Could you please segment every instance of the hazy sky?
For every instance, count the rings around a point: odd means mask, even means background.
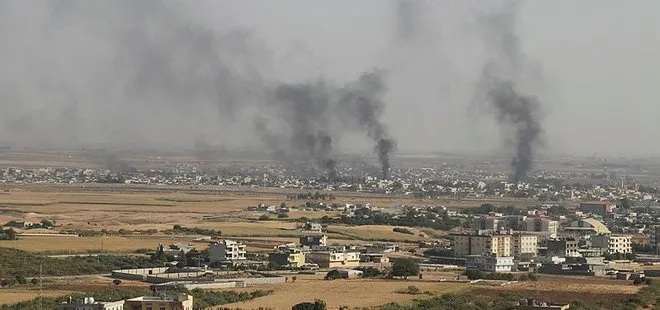
[[[15,144],[58,144],[75,145],[113,143],[136,145],[192,145],[196,141],[230,146],[259,145],[252,128],[251,116],[270,98],[267,90],[279,83],[302,83],[321,78],[341,86],[358,78],[360,74],[375,68],[385,69],[388,91],[383,100],[387,106],[383,119],[401,152],[431,151],[510,152],[489,112],[472,109],[476,83],[490,51],[485,49],[482,19],[498,1],[432,0],[407,1],[407,6],[393,0],[355,0],[127,1],[1,0],[0,6],[0,140]],[[525,92],[537,96],[544,108],[544,143],[541,152],[577,154],[610,154],[659,155],[660,103],[660,2],[653,0],[575,0],[521,1],[516,29],[531,75],[518,81]],[[348,133],[341,141],[341,149],[368,151],[372,147],[362,135]]]

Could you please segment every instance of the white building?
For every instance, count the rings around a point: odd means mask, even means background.
[[[501,257],[488,256],[471,255],[467,257],[466,269],[469,271],[496,272],[511,272],[513,268],[514,264],[514,258],[510,256]]]
[[[89,297],[81,300],[72,300],[70,297],[68,301],[59,304],[58,309],[61,310],[124,310],[124,301],[104,302],[99,302],[95,301],[93,297]]]
[[[209,247],[209,259],[211,263],[218,262],[237,261],[242,260],[246,260],[246,246],[242,243],[231,240],[223,240],[223,241],[210,244]]]
[[[592,247],[596,248],[607,249],[607,253],[611,254],[618,253],[632,253],[632,235],[606,234],[602,234],[600,235],[593,235],[591,238],[592,243]]]

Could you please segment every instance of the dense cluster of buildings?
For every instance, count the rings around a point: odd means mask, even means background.
[[[453,244],[453,252],[455,256],[465,258],[467,269],[488,272],[509,272],[533,266],[535,271],[557,274],[588,275],[604,275],[606,271],[605,257],[629,258],[633,251],[633,235],[627,234],[613,233],[602,220],[587,217],[559,222],[541,213],[528,216],[518,215],[504,216],[500,215],[476,216],[472,219],[472,233],[452,234]],[[601,218],[612,218],[615,210],[614,205],[604,202],[587,202],[580,205],[578,213],[595,215]],[[658,230],[657,226],[652,226],[648,233],[656,238],[648,238],[657,248]]]

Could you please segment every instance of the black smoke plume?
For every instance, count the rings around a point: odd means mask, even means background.
[[[339,103],[339,107],[345,119],[351,127],[361,129],[374,143],[374,150],[378,157],[381,165],[382,179],[388,179],[390,171],[390,155],[396,148],[395,142],[389,136],[385,127],[381,120],[385,107],[384,103],[381,99],[386,89],[384,82],[384,72],[376,70],[362,74],[356,82],[348,84],[344,89]]]
[[[333,145],[333,139],[329,131],[329,127],[332,115],[330,110],[331,106],[331,95],[333,88],[320,81],[301,84],[279,84],[273,92],[273,99],[262,109],[268,117],[280,123],[283,129],[278,131],[267,127],[264,118],[260,116],[255,121],[255,130],[264,145],[272,152],[276,153],[278,159],[289,158],[280,143],[286,143],[286,148],[291,158],[313,161],[328,173],[328,178],[337,179],[336,161],[332,159]]]
[[[484,24],[486,31],[485,41],[490,58],[482,72],[480,87],[481,95],[494,111],[499,124],[512,132],[512,139],[515,145],[515,155],[511,163],[514,170],[512,178],[513,182],[519,182],[526,177],[532,166],[534,156],[543,131],[541,122],[542,106],[535,97],[522,93],[516,83],[523,71],[526,60],[520,48],[519,39],[515,31],[515,20],[518,7],[516,2],[508,2],[497,11],[487,15]]]

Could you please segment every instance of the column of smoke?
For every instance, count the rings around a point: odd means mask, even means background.
[[[339,88],[327,83],[319,82],[292,85],[288,84],[279,85],[274,92],[274,99],[263,109],[271,118],[285,124],[287,131],[278,131],[268,127],[262,117],[254,122],[255,130],[266,147],[277,152],[285,153],[280,145],[284,140],[291,151],[290,156],[313,160],[327,172],[329,178],[333,180],[337,178],[336,161],[333,157],[333,142],[345,134],[353,132],[365,134],[374,144],[373,148],[379,160],[383,179],[389,178],[390,164],[390,156],[396,147],[381,120],[385,106],[381,99],[385,91],[382,71],[375,71],[362,74],[358,79]]]
[[[388,134],[386,129],[381,120],[385,107],[381,99],[386,89],[384,83],[384,72],[378,70],[362,74],[357,81],[349,84],[344,88],[343,93],[339,103],[339,107],[345,119],[353,128],[357,128],[363,131],[375,143],[374,147],[374,151],[377,155],[381,165],[382,179],[388,179],[390,171],[390,155],[396,148],[395,142]]]
[[[263,116],[259,115],[254,121],[255,131],[262,142],[278,160],[286,160],[295,159],[309,161],[313,161],[327,172],[328,178],[334,181],[337,177],[336,162],[332,157],[333,140],[331,136],[330,119],[331,95],[333,89],[321,81],[296,84],[280,84],[272,91],[272,95],[261,109]],[[281,126],[279,130],[270,128],[267,124],[269,118]],[[285,142],[285,148],[280,144]]]
[[[532,166],[536,148],[540,142],[541,135],[543,131],[541,121],[541,106],[537,98],[522,93],[516,83],[516,78],[520,76],[525,61],[515,29],[515,20],[518,7],[517,2],[508,2],[500,8],[500,11],[492,12],[484,19],[486,30],[486,44],[490,59],[483,68],[479,90],[486,101],[494,111],[497,120],[508,132],[512,132],[515,146],[515,155],[511,163],[514,170],[512,178],[513,182],[519,182],[526,177]]]

